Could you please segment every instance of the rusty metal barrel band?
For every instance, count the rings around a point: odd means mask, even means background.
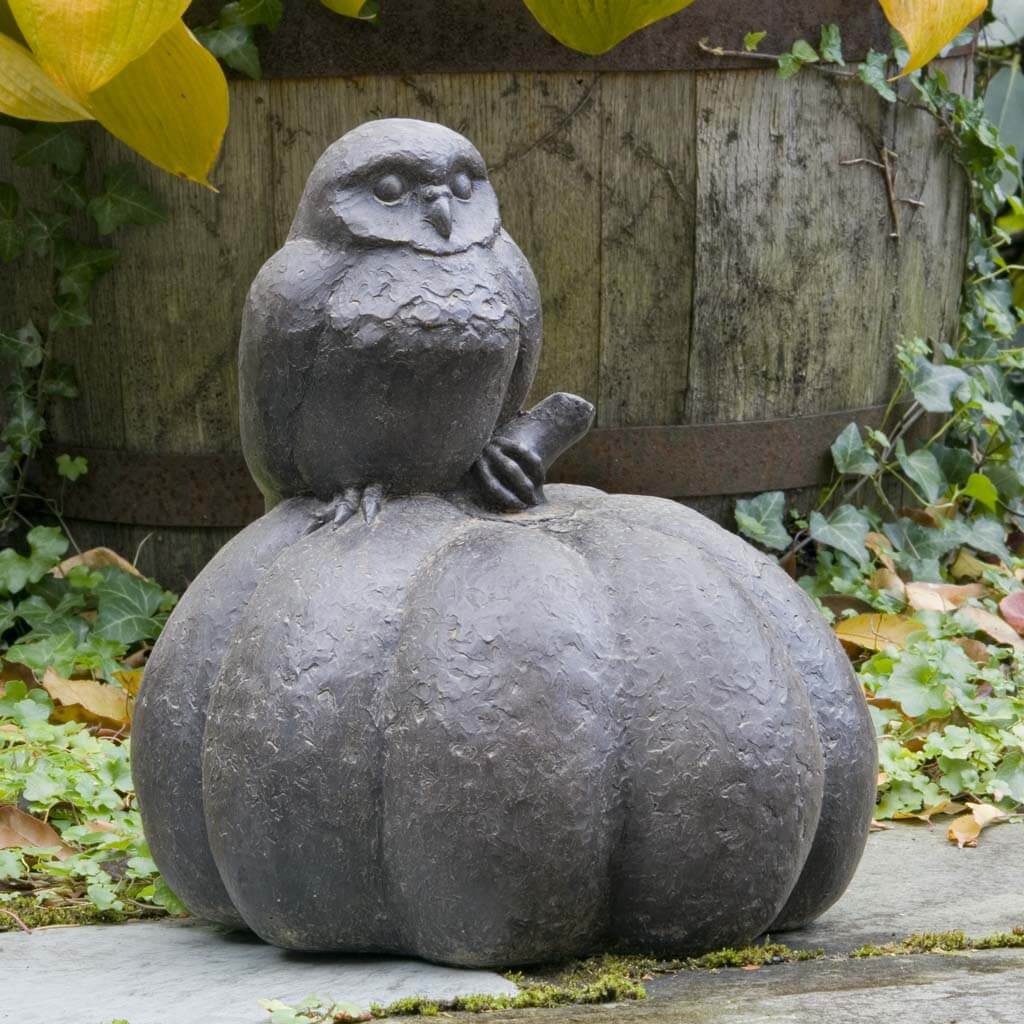
[[[549,475],[549,482],[569,482],[621,493],[639,493],[679,499],[814,487],[826,482],[830,473],[829,445],[851,420],[864,427],[881,424],[883,405],[816,415],[747,422],[595,429],[556,463]],[[70,519],[159,527],[241,527],[263,514],[263,503],[240,454],[149,453],[87,447],[66,443],[46,447],[36,465],[34,484],[42,493],[53,497],[63,492],[63,512]],[[53,459],[63,452],[87,457],[88,474],[71,485],[57,477]]]
[[[870,49],[889,50],[889,30],[879,6],[873,3],[850,4],[850,0],[779,0],[767,5],[759,0],[732,0],[727,4],[704,0],[636,33],[602,56],[590,57],[565,48],[542,29],[521,0],[384,0],[377,23],[340,17],[316,2],[290,5],[276,32],[260,34],[260,56],[264,78],[502,71],[631,71],[698,70],[772,66],[754,57],[723,58],[702,50],[699,41],[742,52],[744,34],[756,29],[769,32],[762,47],[768,52],[785,52],[798,37],[816,44],[822,24],[840,23],[846,59],[862,59]],[[193,27],[215,21],[222,0],[201,0],[191,6],[186,19]]]

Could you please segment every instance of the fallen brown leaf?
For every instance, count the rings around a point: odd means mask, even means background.
[[[1019,634],[1024,632],[1024,591],[1017,591],[1004,597],[999,604],[999,612],[1009,625]]]
[[[49,667],[44,674],[43,687],[59,707],[54,708],[54,717],[60,721],[79,721],[124,729],[130,721],[130,708],[128,693],[119,687],[89,679],[65,679]]]
[[[987,664],[990,658],[990,653],[987,645],[976,639],[971,637],[959,637],[955,641],[976,664],[983,665]]]
[[[961,585],[921,582],[906,583],[906,592],[908,603],[916,610],[933,610],[943,612],[949,612],[954,610],[970,598],[983,597],[988,593],[987,588],[979,583]]]
[[[958,618],[965,620],[977,629],[985,633],[999,643],[1010,646],[1017,650],[1024,650],[1024,639],[1007,623],[997,616],[983,609],[971,606],[964,606],[959,609],[957,613]]]
[[[871,820],[869,828],[869,832],[874,832],[890,830],[894,828],[894,826],[888,823],[876,820]]]
[[[915,620],[904,615],[875,613],[859,615],[837,622],[834,628],[837,637],[845,644],[869,650],[882,650],[889,646],[900,648],[904,647],[909,636],[921,629],[921,625]]]
[[[0,849],[24,847],[57,848],[57,858],[63,860],[74,855],[74,850],[62,841],[59,835],[50,825],[12,805],[2,805],[0,809]]]
[[[957,579],[979,579],[987,568],[992,566],[978,558],[966,548],[961,548],[950,570],[952,576]]]
[[[947,836],[950,842],[956,842],[961,849],[967,847],[976,847],[981,831],[991,825],[1007,820],[1009,815],[990,804],[967,803],[970,812],[954,819],[948,829]]]
[[[81,565],[91,569],[107,567],[112,567],[141,578],[142,574],[129,562],[111,549],[104,547],[97,547],[77,554],[66,559],[56,566],[50,573],[59,578],[66,576],[71,569]]]
[[[938,804],[928,807],[916,812],[898,812],[893,815],[893,819],[905,820],[914,819],[930,823],[933,816],[944,814],[957,814],[965,810],[965,805],[951,800],[947,800]]]
[[[133,697],[137,696],[141,683],[143,675],[143,669],[114,671],[113,675],[117,682]]]
[[[876,590],[887,592],[901,600],[906,600],[907,592],[907,586],[895,571],[885,566],[875,571],[869,581],[869,586]]]
[[[896,568],[893,559],[894,550],[888,538],[883,534],[875,532],[868,532],[865,537],[865,543],[868,548],[883,565],[887,569],[895,574]]]

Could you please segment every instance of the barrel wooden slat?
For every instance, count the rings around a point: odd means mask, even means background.
[[[967,209],[964,184],[926,114],[884,104],[859,84],[836,82],[808,72],[784,83],[769,69],[659,72],[510,72],[231,82],[232,125],[214,178],[219,196],[157,173],[95,128],[89,135],[104,159],[131,159],[171,211],[169,224],[124,233],[121,266],[96,289],[95,327],[69,335],[59,355],[76,363],[84,397],[62,405],[53,418],[57,442],[149,452],[238,453],[235,358],[243,297],[260,264],[284,239],[307,173],[322,149],[349,128],[370,117],[409,116],[446,122],[476,141],[492,170],[505,224],[535,267],[545,305],[545,347],[534,396],[566,388],[596,401],[601,427],[713,423],[822,412],[884,403],[892,383],[892,348],[901,335],[952,336]],[[130,554],[150,532],[142,566],[178,587],[209,558],[231,530],[72,523],[79,544],[108,543]],[[924,200],[924,209],[903,208],[900,245],[889,238],[891,220],[882,177],[870,166],[841,166],[840,160],[874,156],[876,136],[897,153],[899,193]],[[0,304],[6,321],[38,305],[39,275],[19,272]],[[692,502],[720,519],[730,520],[734,497]],[[946,61],[953,84],[968,84],[968,62]],[[0,177],[24,183],[25,172],[7,169],[8,153],[0,152]],[[130,507],[134,480],[113,501]]]
[[[681,423],[687,384],[692,316],[694,212],[693,198],[696,176],[695,122],[696,79],[693,74],[668,76],[644,72],[606,75],[602,83],[602,111],[601,368],[597,423],[606,427]]]

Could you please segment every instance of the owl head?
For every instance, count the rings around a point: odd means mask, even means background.
[[[331,145],[318,160],[307,182],[289,235],[336,245],[353,238],[370,244],[404,246],[439,255],[462,251],[475,244],[489,243],[501,228],[498,204],[480,153],[466,138],[439,124],[409,119],[384,119],[362,124]]]

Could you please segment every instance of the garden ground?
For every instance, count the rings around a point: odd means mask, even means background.
[[[647,1000],[540,1010],[494,1011],[484,1019],[492,1024],[541,1016],[550,1024],[598,1024],[602,1021],[689,1024],[773,1024],[813,1021],[817,1024],[880,1024],[894,1020],[925,1024],[1020,1024],[1024,993],[1024,825],[1013,823],[987,829],[976,849],[959,849],[945,840],[940,827],[902,825],[871,836],[858,875],[843,900],[811,928],[781,937],[792,950],[823,950],[821,959],[716,970],[686,970],[644,977]],[[509,992],[512,986],[497,973],[441,968],[406,959],[297,957],[193,923],[175,921],[14,932],[0,935],[0,960],[4,965],[1,1024],[106,1024],[115,1019],[134,1024],[260,1024],[269,1020],[256,1000],[271,997],[294,1003],[315,991],[364,1007],[421,994],[443,1003],[458,995]],[[912,933],[929,935],[918,947],[938,944],[952,951],[914,954],[898,944]]]

